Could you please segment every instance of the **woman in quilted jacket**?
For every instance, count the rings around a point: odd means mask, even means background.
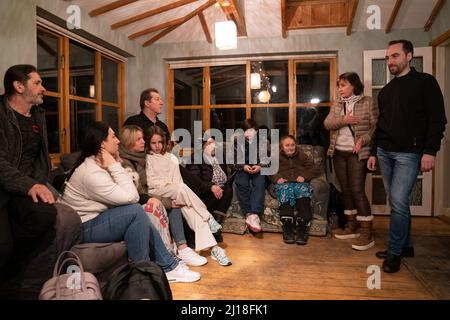
[[[279,169],[277,174],[271,176],[272,183],[274,183],[279,204],[280,218],[283,229],[283,242],[290,244],[296,243],[300,245],[307,245],[308,235],[308,228],[312,217],[310,199],[312,192],[310,184],[310,180],[320,175],[320,170],[314,165],[314,161],[304,153],[298,150],[296,141],[294,136],[290,135],[286,135],[280,139]],[[296,208],[298,213],[297,217],[294,217],[294,208]]]
[[[356,250],[367,250],[375,245],[372,226],[373,219],[369,202],[365,193],[365,185],[367,162],[370,152],[372,137],[374,133],[378,116],[378,108],[376,102],[371,98],[363,95],[364,86],[356,73],[350,72],[340,75],[337,82],[340,99],[331,109],[324,123],[325,128],[332,131],[328,155],[333,158],[333,165],[344,196],[344,212],[347,218],[347,224],[344,230],[338,229],[335,233],[335,237],[339,239],[355,239],[352,244],[352,248]],[[358,223],[360,227],[358,232]]]

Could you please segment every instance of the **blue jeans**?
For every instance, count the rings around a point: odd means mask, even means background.
[[[409,202],[409,198],[418,175],[420,168],[421,158],[421,154],[411,153],[391,152],[387,152],[380,148],[377,148],[377,155],[380,167],[383,177],[384,186],[389,200],[389,204],[391,208],[390,225],[388,248],[388,252],[397,255],[401,255],[402,247],[412,247],[412,241],[410,236],[411,230],[411,215]]]
[[[244,216],[255,213],[261,216],[264,210],[264,205],[266,182],[266,176],[259,174],[250,174],[243,171],[238,171],[235,176],[235,181],[237,189],[237,196],[239,200],[241,211]],[[250,181],[252,181],[252,188],[250,188]]]
[[[147,261],[152,257],[155,262],[166,272],[173,270],[178,265],[178,261],[172,254],[168,252],[159,234],[148,218],[142,206],[138,204],[132,204],[112,208],[104,211],[95,218],[83,223],[83,243],[103,243],[125,241],[129,257],[135,262],[143,261]]]

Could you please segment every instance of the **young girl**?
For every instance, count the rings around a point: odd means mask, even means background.
[[[280,216],[283,228],[283,239],[285,243],[291,244],[296,243],[300,245],[307,245],[308,235],[308,227],[312,216],[311,212],[310,199],[312,191],[309,183],[311,179],[319,175],[319,171],[315,166],[313,160],[303,153],[298,151],[295,137],[288,135],[281,138],[280,143],[279,168],[279,172],[271,177],[272,182],[276,184],[276,191],[279,204]],[[297,208],[298,215],[296,219],[294,217],[294,207]]]
[[[191,228],[195,233],[195,241],[196,251],[200,251],[212,247],[211,254],[212,259],[218,261],[220,265],[225,266],[231,265],[231,262],[223,249],[219,247],[212,233],[217,232],[221,227],[208,211],[204,203],[198,197],[183,181],[180,173],[178,160],[172,153],[168,152],[168,144],[164,132],[159,128],[154,126],[150,128],[147,143],[149,149],[146,161],[146,166],[148,190],[149,193],[163,197],[169,197],[177,203],[181,208],[183,215]]]
[[[139,127],[134,125],[123,126],[121,133],[121,143],[119,147],[120,156],[123,160],[122,165],[134,178],[135,184],[139,193],[140,199],[139,203],[143,205],[145,210],[159,232],[168,250],[172,252],[176,251],[179,258],[183,260],[188,266],[200,266],[207,263],[207,259],[197,254],[195,251],[188,247],[184,231],[181,209],[172,202],[171,198],[158,198],[148,194],[148,190],[146,172],[146,160],[145,143],[143,130]],[[176,245],[176,249],[174,251],[171,234]]]

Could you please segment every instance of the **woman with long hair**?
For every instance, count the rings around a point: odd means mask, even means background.
[[[142,206],[138,204],[139,195],[132,179],[122,166],[118,151],[119,141],[111,127],[96,121],[88,127],[80,156],[68,175],[60,202],[70,206],[81,216],[83,231],[83,243],[101,243],[125,241],[129,257],[134,262],[153,260],[163,269],[169,281],[184,282],[192,282],[200,279],[200,274],[190,270],[175,257],[168,252],[159,234],[149,220]]]

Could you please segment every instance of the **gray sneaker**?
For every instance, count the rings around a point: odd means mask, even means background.
[[[215,246],[211,251],[211,258],[216,261],[222,266],[228,266],[232,265],[232,263],[228,257],[226,255],[225,250],[218,246]]]

